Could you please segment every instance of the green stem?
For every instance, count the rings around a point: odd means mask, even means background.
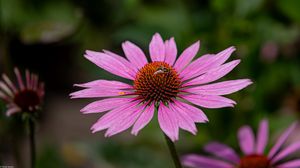
[[[171,139],[165,134],[164,135],[166,141],[171,155],[176,168],[182,168],[182,166],[176,150],[175,145]]]
[[[164,133],[163,133],[167,144],[172,158],[175,166],[175,168],[183,168],[182,166],[176,150],[175,145],[171,139]],[[157,114],[158,112],[159,104],[155,104],[155,113]]]
[[[35,168],[36,154],[35,138],[35,124],[33,120],[34,119],[30,119],[30,117],[28,122],[29,124],[29,142],[30,148],[31,164],[31,168]]]

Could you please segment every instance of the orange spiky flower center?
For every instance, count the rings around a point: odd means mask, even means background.
[[[242,158],[241,158],[239,167],[237,168],[271,168],[271,165],[269,159],[265,156],[261,155],[257,155],[256,154],[252,155],[249,155]]]
[[[16,93],[16,94],[14,98],[14,102],[23,110],[21,111],[32,111],[36,109],[36,108],[40,103],[40,98],[37,92],[32,90],[26,89]]]
[[[164,62],[160,62],[156,61],[156,62],[149,63],[139,70],[134,81],[134,89],[136,90],[136,94],[138,94],[140,99],[141,99],[145,102],[150,102],[154,101],[157,102],[161,101],[166,103],[170,101],[171,101],[171,99],[177,96],[181,84],[181,80],[179,78],[178,74],[173,67],[168,64]]]

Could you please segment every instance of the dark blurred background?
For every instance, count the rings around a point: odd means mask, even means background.
[[[197,136],[181,131],[180,140],[176,143],[179,153],[200,152],[203,145],[212,140],[222,141],[237,148],[236,131],[242,124],[249,124],[255,128],[261,118],[268,118],[271,124],[272,140],[293,121],[300,118],[300,0],[294,0],[110,0],[0,0],[0,73],[4,72],[13,77],[13,67],[17,66],[22,70],[28,69],[39,74],[41,79],[46,82],[46,94],[43,111],[40,115],[37,132],[38,144],[38,168],[141,168],[164,168],[173,166],[156,118],[136,137],[131,135],[129,131],[117,135],[111,138],[104,138],[103,132],[92,134],[89,129],[92,124],[99,118],[101,114],[83,115],[79,111],[83,106],[93,100],[70,100],[68,94],[77,89],[72,84],[90,81],[101,78],[117,80],[122,80],[106,72],[84,59],[83,55],[86,49],[97,50],[107,49],[122,54],[121,43],[126,40],[130,40],[136,43],[148,54],[148,45],[153,34],[158,31],[165,39],[174,36],[180,52],[199,38],[201,42],[201,48],[198,57],[206,53],[215,53],[232,45],[237,46],[237,50],[230,59],[242,59],[241,64],[225,79],[251,78],[255,83],[244,90],[228,96],[238,102],[236,108],[227,108],[214,110],[204,109],[210,120],[209,124],[198,124],[199,131]],[[0,165],[9,165],[22,168],[27,168],[29,158],[27,146],[27,134],[26,127],[13,117],[7,118],[4,113],[6,108],[1,103],[0,128]]]

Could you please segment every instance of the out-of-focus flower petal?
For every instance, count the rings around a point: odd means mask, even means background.
[[[255,142],[254,135],[252,129],[248,126],[244,126],[239,129],[238,134],[239,144],[242,151],[245,155],[249,155],[254,153]]]

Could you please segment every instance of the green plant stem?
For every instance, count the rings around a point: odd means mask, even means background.
[[[31,164],[31,168],[35,168],[36,154],[35,133],[35,124],[33,120],[31,119],[30,118],[28,122],[29,126],[29,142],[30,150]]]
[[[176,150],[175,145],[171,139],[165,134],[164,135],[166,141],[171,155],[176,168],[182,168],[182,166]]]

